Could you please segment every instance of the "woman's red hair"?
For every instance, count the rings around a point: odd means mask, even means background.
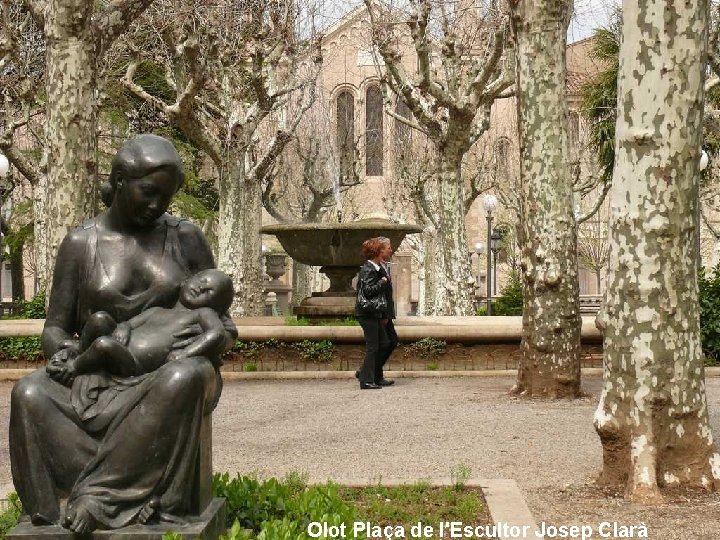
[[[363,242],[362,247],[362,251],[365,256],[369,259],[373,259],[379,255],[384,245],[388,243],[387,239],[383,237],[374,237],[376,238],[371,238]]]

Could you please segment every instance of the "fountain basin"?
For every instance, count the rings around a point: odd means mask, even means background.
[[[361,250],[362,243],[369,238],[381,236],[389,238],[394,249],[398,248],[407,234],[422,232],[423,228],[412,224],[400,224],[379,218],[372,218],[349,223],[304,223],[269,225],[261,228],[262,233],[275,235],[286,253],[294,260],[300,263],[312,266],[321,266],[320,271],[330,278],[330,287],[325,292],[314,292],[312,297],[306,298],[295,310],[295,314],[312,318],[331,318],[353,316],[355,292],[351,282],[366,259]]]

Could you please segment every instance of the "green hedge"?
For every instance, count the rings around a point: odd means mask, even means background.
[[[698,276],[700,316],[700,328],[702,347],[708,364],[713,365],[720,363],[720,264],[706,273],[704,268],[700,269]]]

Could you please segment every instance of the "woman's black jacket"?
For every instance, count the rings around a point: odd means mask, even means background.
[[[384,295],[386,302],[386,309],[382,311],[362,308],[356,300],[355,312],[357,317],[368,317],[382,319],[391,319],[395,318],[395,309],[394,305],[392,285],[390,281],[381,281],[381,277],[387,277],[382,269],[376,270],[372,262],[367,261],[361,266],[358,278],[357,287],[358,291],[362,290],[366,297],[370,298],[380,295]]]

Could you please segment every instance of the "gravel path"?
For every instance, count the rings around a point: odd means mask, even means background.
[[[600,389],[601,377],[593,376],[584,379],[584,389],[590,396],[574,402],[545,402],[513,399],[505,393],[512,383],[512,378],[399,379],[395,386],[378,391],[359,391],[355,380],[305,381],[248,381],[227,383],[218,408],[213,417],[214,470],[280,476],[289,471],[306,471],[315,482],[330,478],[342,482],[426,479],[449,482],[451,470],[462,463],[472,469],[472,478],[514,478],[525,492],[536,519],[561,524],[615,520],[637,525],[643,520],[650,528],[650,538],[720,539],[720,497],[713,494],[671,496],[667,505],[649,510],[626,504],[621,498],[600,492],[590,484],[601,465],[601,447],[591,423]],[[720,378],[709,378],[707,384],[714,433],[720,435]],[[6,435],[0,436],[0,494],[12,489]],[[7,434],[10,383],[0,383],[0,431]]]

